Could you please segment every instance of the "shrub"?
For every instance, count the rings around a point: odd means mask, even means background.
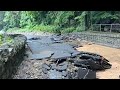
[[[11,37],[7,36],[6,35],[6,39],[2,34],[0,34],[0,46],[4,43],[12,43],[13,41],[13,39]],[[5,38],[5,42],[4,39],[4,37]]]
[[[76,29],[73,27],[69,27],[71,28],[66,28],[61,31],[61,33],[71,33]]]
[[[74,32],[80,32],[85,31],[85,28],[81,26],[78,26]]]
[[[48,25],[44,25],[40,24],[42,25],[37,25],[30,29],[34,30],[33,31],[33,32],[35,31],[39,32],[40,31],[46,32],[55,33],[59,32],[59,27],[58,26]]]

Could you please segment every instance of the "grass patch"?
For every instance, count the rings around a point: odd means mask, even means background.
[[[74,27],[69,27],[71,28],[65,28],[60,32],[64,34],[65,33],[71,33],[76,30],[75,29]]]
[[[6,38],[2,35],[0,35],[0,46],[5,43],[12,43],[13,41],[13,39],[11,37],[7,36],[6,37]],[[4,39],[5,38],[5,42]]]
[[[61,34],[68,33],[76,32],[80,32],[84,31],[81,27],[77,27],[77,28],[74,27],[62,28],[58,26],[52,25],[46,25],[40,24],[42,25],[37,25],[32,27],[20,28],[12,28],[8,30],[6,31],[10,33],[15,33],[13,32],[17,33],[18,31],[18,33],[22,32],[20,33],[29,32],[27,33],[32,32],[36,33],[39,32],[43,32],[56,33],[63,33]]]
[[[48,25],[37,25],[31,28],[11,28],[7,30],[7,32],[12,33],[13,32],[17,32],[15,33],[20,32],[43,32],[56,33],[56,32],[59,27],[58,26]]]
[[[50,25],[38,25],[34,26],[33,28],[30,28],[36,32],[40,32],[39,31],[45,32],[56,33],[58,28],[60,28],[58,26]]]

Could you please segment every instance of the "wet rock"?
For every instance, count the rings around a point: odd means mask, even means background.
[[[63,58],[55,60],[57,61],[57,66],[58,64],[62,66],[64,63],[68,63],[66,62],[67,58]]]
[[[74,48],[71,46],[71,45],[63,43],[57,43],[53,44],[50,46],[57,50],[66,50],[64,51],[68,50],[68,51]]]
[[[62,79],[62,74],[59,72],[55,70],[50,70],[48,73],[49,78],[52,79]]]
[[[48,70],[52,69],[50,67],[50,66],[44,63],[42,66],[42,68],[44,68]]]
[[[65,78],[63,79],[69,79],[68,75],[63,77]]]
[[[90,58],[94,60],[95,61],[99,61],[103,58],[101,56],[89,54],[80,54],[80,59],[90,59]]]
[[[72,54],[61,51],[57,51],[53,53],[55,54],[53,55],[52,55],[51,59],[56,60],[57,59],[61,59],[61,60],[65,58],[72,56],[70,55]]]
[[[66,77],[68,73],[67,71],[62,71],[62,76]]]
[[[31,35],[25,35],[27,39],[27,40],[31,39],[35,37],[38,37],[34,35],[35,36]]]
[[[75,39],[80,42],[82,40],[79,38]]]
[[[79,67],[92,69],[93,70],[103,70],[104,69],[100,63],[97,63],[92,60],[93,59],[87,59],[89,60],[84,60],[78,61],[78,60],[74,62],[74,65]]]
[[[89,69],[96,70],[104,70],[104,69],[100,63],[98,61],[98,63],[93,61],[92,59],[89,59],[87,60],[88,62],[89,67],[90,65]]]
[[[51,38],[46,37],[42,37],[41,40],[39,40],[40,43],[49,44],[51,44],[55,42],[50,39]]]
[[[78,51],[74,51],[72,54],[72,56],[76,56],[80,54],[80,52]]]
[[[62,41],[54,41],[54,43],[62,43]]]
[[[68,76],[67,74],[68,79],[72,79],[72,75],[71,72],[68,71]]]
[[[102,67],[105,69],[109,69],[113,66],[107,62],[103,61],[105,62],[102,62]]]
[[[88,65],[88,68],[94,70],[102,70],[106,69],[111,68],[112,65],[107,62],[109,61],[99,55],[90,53],[86,54],[88,53],[83,53],[85,54],[80,54],[79,58],[80,56],[80,60],[81,59],[85,60],[81,62],[79,61],[74,64],[80,65],[83,64],[85,65]]]
[[[88,61],[82,60],[78,61],[77,59],[75,62],[74,60],[74,65],[79,67],[83,67],[88,68],[89,64],[88,65]]]
[[[60,63],[59,66],[62,66],[66,64],[67,66],[68,64],[68,62],[62,62],[64,63]]]
[[[89,42],[88,45],[91,45],[95,43]]]
[[[75,61],[75,59],[71,58],[66,60],[70,61],[68,62],[74,63]]]
[[[58,65],[56,68],[58,71],[63,71],[67,69],[68,65],[69,64],[65,64],[61,66]]]
[[[46,68],[42,68],[42,72],[45,74],[49,73],[48,72],[48,70]]]
[[[53,69],[51,70],[56,69],[56,64],[51,64],[51,69]]]
[[[88,69],[84,69],[80,68],[78,70],[78,78],[81,79],[96,79],[96,72]]]
[[[74,71],[72,74],[72,79],[78,79],[78,73]]]
[[[73,66],[69,66],[69,69],[66,70],[68,70],[68,74],[67,75],[69,79],[78,79],[77,75],[77,71],[78,71],[77,67]]]
[[[81,79],[85,79],[88,71],[89,70],[80,68],[78,70],[78,78]]]
[[[27,39],[29,40],[40,40],[40,38],[36,37],[32,37],[32,38]]]
[[[31,59],[35,59],[39,60],[40,59],[44,59],[50,57],[51,57],[51,55],[55,52],[49,51],[42,51],[44,52],[40,52],[39,54],[33,54],[28,58]]]
[[[45,44],[40,44],[42,43],[35,41],[37,42],[32,42],[28,43],[28,45],[31,50],[34,54],[39,54],[41,52],[46,51],[50,51],[50,49],[49,45]]]
[[[59,37],[52,37],[51,40],[56,41],[61,41],[61,38]]]
[[[14,48],[8,48],[8,49],[10,53],[13,49]]]

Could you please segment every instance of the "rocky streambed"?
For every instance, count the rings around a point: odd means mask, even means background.
[[[14,77],[14,79],[96,79],[96,72],[100,70],[110,69],[112,65],[108,63],[110,62],[103,57],[99,55],[92,53],[84,52],[80,52],[76,50],[77,47],[81,47],[83,43],[86,44],[84,43],[91,44],[89,43],[84,41],[84,42],[76,37],[77,36],[66,37],[68,36],[62,36],[52,35],[50,36],[26,36],[27,38],[27,43],[26,48],[27,46],[27,51],[25,56],[25,60],[23,61],[18,69],[18,71]]]

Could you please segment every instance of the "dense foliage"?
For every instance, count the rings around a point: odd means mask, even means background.
[[[13,41],[13,39],[12,38],[8,36],[4,36],[3,34],[0,34],[0,46],[5,43],[12,43]]]
[[[7,29],[16,27],[21,28],[27,28],[27,30],[33,30],[44,31],[51,32],[62,33],[78,31],[82,31],[89,30],[92,24],[107,23],[120,23],[120,12],[118,11],[5,11],[4,13],[4,17],[1,19],[0,26],[3,26],[7,31]],[[3,11],[1,12],[2,14],[3,17]],[[1,18],[1,13],[0,16]]]

